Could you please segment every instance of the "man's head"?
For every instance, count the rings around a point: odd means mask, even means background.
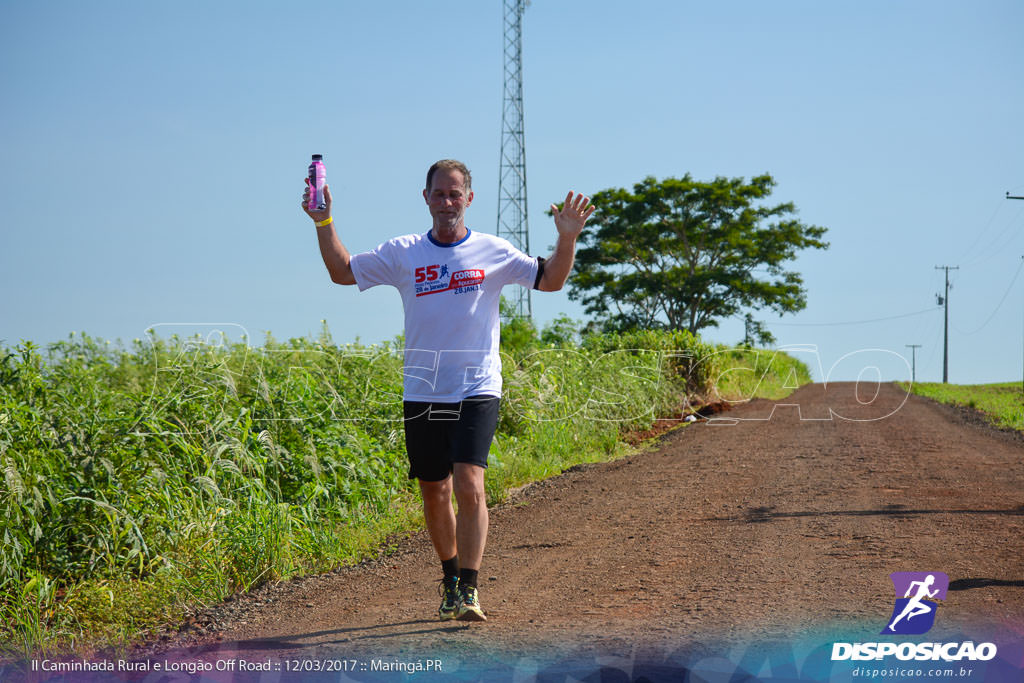
[[[427,174],[427,186],[422,192],[433,220],[432,233],[437,240],[447,243],[453,243],[463,238],[466,233],[464,218],[465,212],[472,202],[471,178],[468,168],[460,162],[453,160],[442,160],[432,165]]]
[[[425,190],[429,195],[432,189],[432,184],[435,173],[439,170],[450,171],[457,171],[462,174],[466,195],[472,191],[471,184],[471,175],[469,170],[462,162],[452,159],[444,159],[434,163],[427,171]]]

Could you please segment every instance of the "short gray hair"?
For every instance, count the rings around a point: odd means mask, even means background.
[[[471,175],[469,170],[464,163],[453,159],[444,159],[436,162],[428,169],[425,189],[429,194],[432,189],[432,178],[437,170],[454,171],[458,171],[463,175],[464,181],[464,186],[467,192],[471,190]]]

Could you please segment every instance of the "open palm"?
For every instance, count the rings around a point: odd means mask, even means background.
[[[581,194],[575,194],[570,190],[561,209],[552,203],[551,209],[559,236],[575,238],[582,232],[586,222],[596,209],[590,203],[590,199]]]

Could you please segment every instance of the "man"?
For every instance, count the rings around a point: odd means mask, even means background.
[[[372,251],[350,256],[333,227],[330,188],[325,188],[326,210],[308,210],[309,182],[301,205],[316,225],[321,254],[333,282],[367,288],[383,284],[395,286],[402,296],[405,316],[404,406],[406,445],[411,477],[419,480],[426,525],[443,568],[442,601],[439,611],[440,620],[486,621],[478,600],[477,580],[489,525],[484,483],[488,452],[497,424],[501,385],[499,302],[501,287],[516,283],[543,291],[561,290],[573,266],[577,239],[594,210],[589,198],[569,192],[562,208],[552,206],[558,237],[553,254],[547,259],[528,257],[505,240],[466,228],[465,213],[474,199],[470,172],[460,161],[442,160],[429,167],[423,196],[433,221],[429,232],[390,239]],[[452,505],[453,492],[458,504],[457,516]]]

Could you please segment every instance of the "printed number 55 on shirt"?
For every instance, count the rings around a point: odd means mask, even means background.
[[[415,269],[415,283],[421,283],[425,281],[433,281],[438,279],[441,268],[442,267],[438,264],[423,267],[422,266]]]

